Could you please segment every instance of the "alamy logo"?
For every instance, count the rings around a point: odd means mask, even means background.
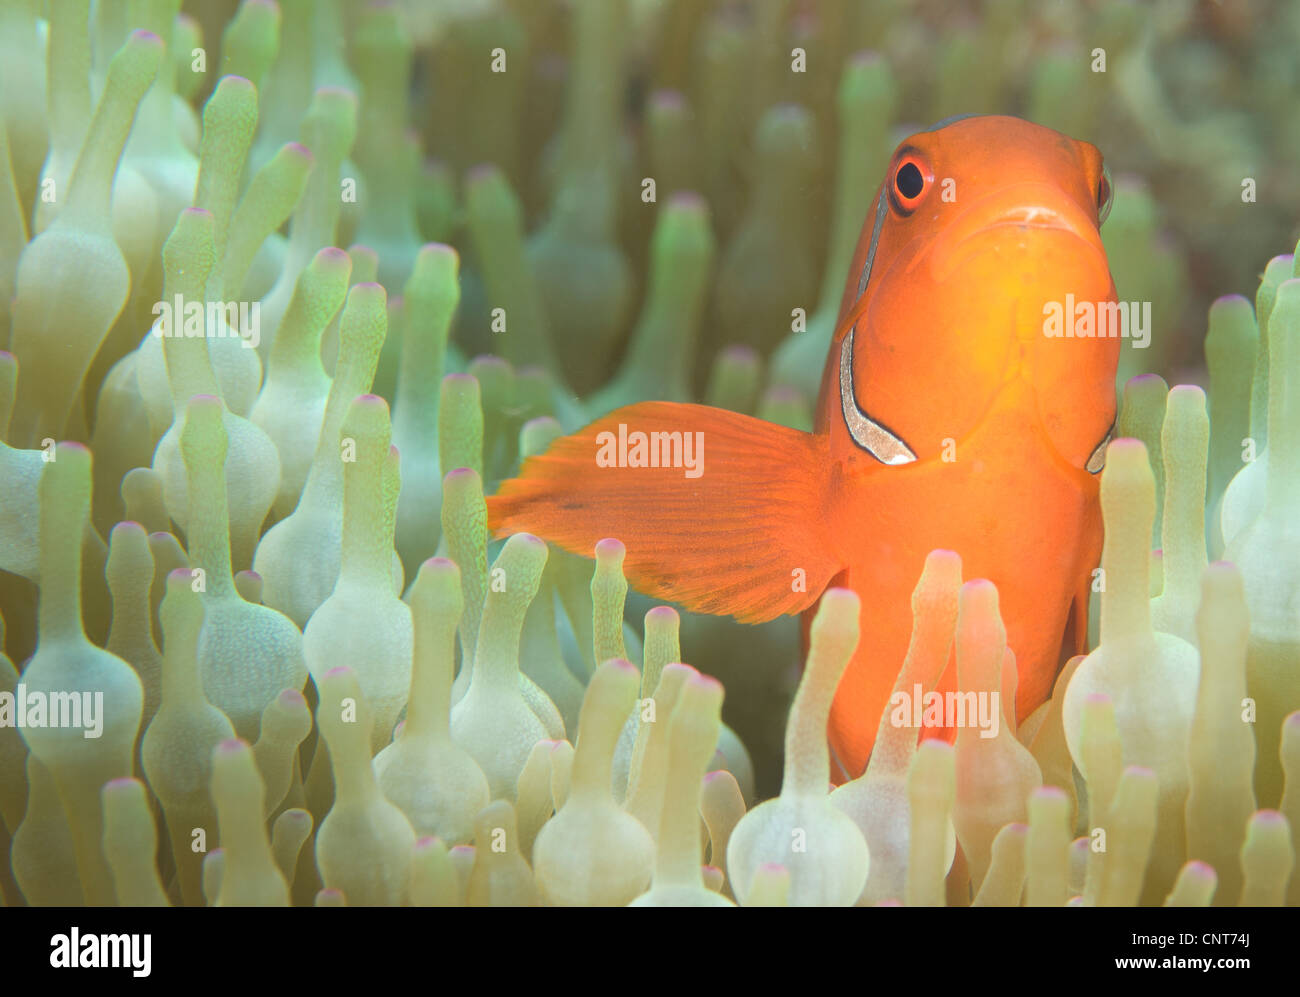
[[[1073,294],[1067,294],[1064,301],[1046,301],[1043,306],[1043,332],[1047,338],[1131,338],[1135,349],[1144,349],[1150,345],[1151,329],[1151,302],[1093,301],[1076,301]]]
[[[979,729],[981,738],[996,738],[1000,728],[1000,692],[969,691],[940,693],[936,691],[926,693],[920,683],[915,683],[912,692],[898,690],[892,693],[890,700],[890,724],[897,728],[950,728],[975,727]]]
[[[596,436],[597,446],[596,462],[599,467],[642,468],[682,468],[686,478],[699,478],[703,472],[704,432],[628,432],[627,424],[619,423],[617,435],[611,431],[603,431]]]
[[[47,692],[29,689],[20,681],[13,692],[0,691],[0,728],[9,727],[20,729],[33,728],[83,728],[83,737],[90,739],[101,738],[103,727],[103,692]]]
[[[149,976],[151,971],[151,934],[82,934],[79,928],[73,926],[68,934],[56,934],[51,937],[50,965],[55,968],[131,968],[133,976],[140,978]]]
[[[156,337],[213,338],[239,337],[244,348],[257,348],[260,342],[260,302],[186,301],[181,294],[176,294],[172,301],[158,301],[152,307],[152,314],[158,318],[151,330]]]

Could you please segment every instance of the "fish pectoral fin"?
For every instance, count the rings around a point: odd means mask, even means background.
[[[625,573],[633,587],[655,597],[680,603],[692,611],[733,616],[744,622],[761,622],[811,606],[840,565],[831,552],[825,517],[828,450],[825,438],[722,409],[688,404],[645,402],[616,410],[576,434],[556,440],[544,454],[526,460],[518,477],[505,481],[488,502],[489,525],[497,537],[528,531],[575,553],[590,557],[598,540],[613,536],[626,546]]]

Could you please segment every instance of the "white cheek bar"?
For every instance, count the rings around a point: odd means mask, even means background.
[[[1105,463],[1106,450],[1114,435],[1116,425],[1112,423],[1102,440],[1094,450],[1085,464],[1085,470],[1094,475],[1099,473],[1104,469]]]
[[[852,361],[855,328],[851,328],[844,338],[841,349],[839,373],[841,404],[844,421],[854,442],[884,464],[897,465],[916,461],[916,455],[900,438],[871,418],[858,406],[854,395]]]

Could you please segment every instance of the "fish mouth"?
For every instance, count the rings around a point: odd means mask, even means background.
[[[929,258],[933,277],[941,282],[973,257],[998,248],[1029,249],[1031,238],[1046,232],[1056,232],[1077,239],[1084,254],[1105,267],[1106,259],[1095,215],[1081,206],[1058,187],[1048,183],[1021,183],[983,197],[966,207],[941,229],[917,259]],[[1017,247],[1014,236],[1017,231],[1024,236]]]

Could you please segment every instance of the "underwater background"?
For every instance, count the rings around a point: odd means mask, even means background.
[[[1300,302],[1293,251],[1300,232],[1300,5],[1282,0],[985,0],[243,0],[2,0],[0,36],[0,681],[15,719],[0,724],[0,891],[6,904],[318,904],[931,903],[1300,904],[1300,526]],[[1115,183],[1103,236],[1119,300],[1151,302],[1150,348],[1122,347],[1120,447],[1102,478],[1108,590],[1095,596],[1090,660],[1070,664],[1042,711],[988,744],[890,744],[862,778],[828,796],[825,721],[836,683],[857,640],[857,609],[838,594],[824,598],[806,655],[794,616],[758,626],[667,608],[627,587],[616,537],[583,559],[529,537],[492,541],[483,502],[529,455],[620,405],[654,399],[703,402],[808,431],[855,243],[896,144],[937,120],[965,112],[1015,114],[1100,147]],[[917,584],[915,633],[996,644],[996,597],[971,604],[972,632],[955,630],[960,573],[936,555]],[[102,691],[102,736],[15,721],[22,694]],[[1151,609],[1110,641],[1096,627],[1105,597]],[[187,335],[179,301],[226,302]],[[925,674],[922,654],[881,667]],[[791,828],[812,843],[788,856]]]

